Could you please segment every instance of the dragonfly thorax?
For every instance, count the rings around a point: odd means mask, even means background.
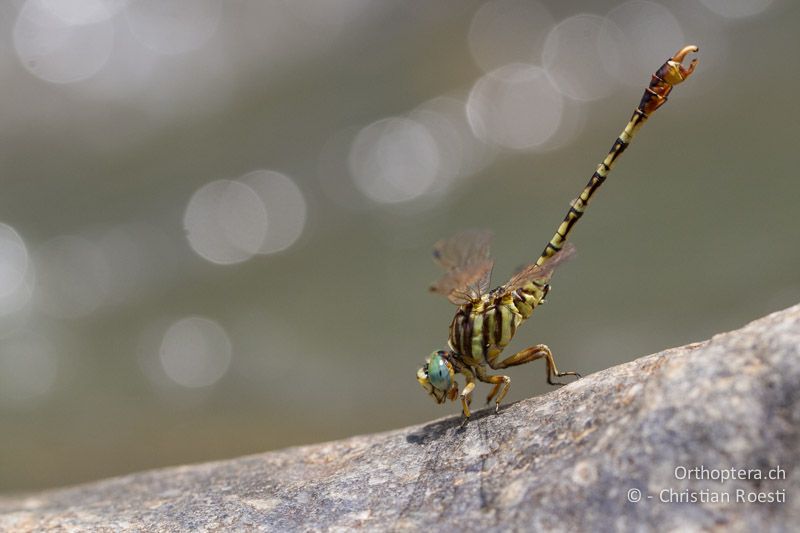
[[[497,295],[491,293],[475,303],[460,306],[453,319],[450,326],[448,343],[459,359],[468,366],[484,365],[494,358],[509,344],[521,322],[531,315],[534,307],[540,303],[541,298],[522,291]]]

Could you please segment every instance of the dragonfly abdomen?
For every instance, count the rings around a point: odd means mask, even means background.
[[[694,70],[697,60],[693,60],[688,68],[682,66],[681,63],[687,54],[697,52],[697,46],[686,46],[666,62],[653,74],[649,85],[625,128],[615,141],[606,157],[598,166],[578,198],[572,201],[565,217],[552,238],[546,246],[537,262],[541,266],[560,250],[574,226],[584,213],[593,195],[606,179],[615,162],[628,146],[637,132],[653,112],[663,105],[674,86],[682,82],[691,75]]]

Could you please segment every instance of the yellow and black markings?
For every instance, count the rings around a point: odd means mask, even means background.
[[[566,240],[576,223],[583,215],[592,197],[605,180],[617,160],[629,145],[638,130],[657,108],[663,105],[674,86],[689,78],[698,61],[694,58],[688,67],[681,65],[687,55],[699,51],[697,46],[686,46],[663,64],[654,74],[630,120],[577,198],[572,201],[566,215],[537,261],[524,267],[505,284],[488,291],[493,263],[489,254],[491,234],[485,231],[467,231],[437,243],[434,249],[434,259],[446,272],[430,289],[445,296],[459,308],[450,326],[448,343],[450,351],[440,350],[432,353],[423,367],[417,373],[418,382],[439,403],[460,397],[465,421],[470,417],[469,406],[476,379],[493,385],[486,403],[494,400],[497,410],[510,387],[511,380],[508,376],[487,374],[485,366],[496,370],[527,363],[540,358],[545,358],[548,384],[557,384],[553,377],[580,376],[575,372],[560,372],[557,368],[551,350],[542,344],[527,348],[504,359],[498,357],[510,342],[520,324],[529,317],[537,306],[543,303],[549,289],[549,281],[555,269],[573,255],[574,249]],[[460,392],[454,378],[456,373],[464,375],[467,384]]]

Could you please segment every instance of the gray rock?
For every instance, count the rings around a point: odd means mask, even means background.
[[[797,468],[800,412],[800,305],[758,320],[740,330],[715,336],[709,341],[672,349],[591,375],[551,393],[507,406],[496,416],[489,410],[479,411],[464,430],[456,416],[405,429],[206,464],[169,468],[21,497],[0,499],[0,530],[134,530],[173,531],[196,530],[344,530],[354,528],[413,530],[429,527],[439,530],[488,530],[605,531],[790,530],[800,522],[800,472]],[[740,501],[758,497],[776,500],[770,503]],[[771,472],[781,479],[765,479]]]

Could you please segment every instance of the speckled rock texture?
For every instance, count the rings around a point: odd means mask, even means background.
[[[547,531],[791,531],[800,524],[800,471],[797,466],[800,437],[800,305],[758,320],[740,330],[715,336],[709,341],[672,349],[591,375],[551,393],[505,407],[498,416],[483,410],[462,430],[457,416],[400,430],[218,462],[157,470],[27,496],[0,498],[0,531],[47,531],[323,531],[352,529],[466,531],[542,530]]]

